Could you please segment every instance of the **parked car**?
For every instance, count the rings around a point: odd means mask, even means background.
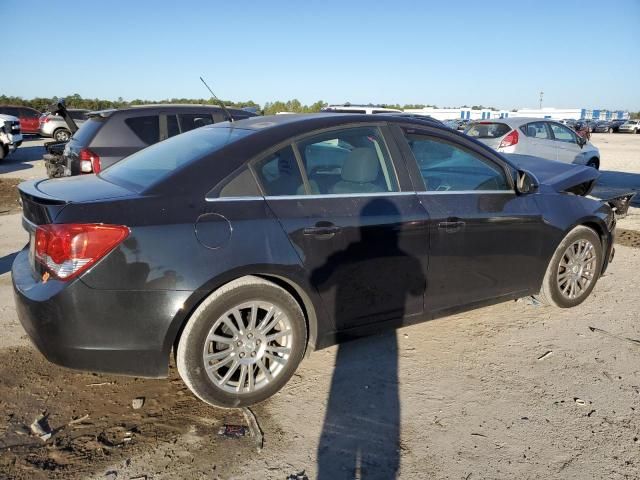
[[[608,133],[618,133],[619,131],[619,127],[625,123],[627,121],[624,119],[615,119],[610,121],[611,125],[611,131]]]
[[[598,169],[600,164],[600,152],[593,144],[577,135],[573,130],[555,121],[536,118],[513,117],[511,118],[482,121],[473,124],[466,130],[465,134],[482,142],[503,153],[513,153],[534,156],[563,162],[589,166]]]
[[[198,127],[228,120],[221,107],[206,105],[185,105],[163,104],[161,105],[148,105],[91,112],[87,114],[88,118],[72,137],[65,147],[63,155],[67,175],[75,175],[91,173],[97,173],[125,157],[157,142]],[[256,115],[239,109],[228,109],[234,119],[244,119]]]
[[[20,122],[17,117],[4,114],[0,114],[0,161],[4,160],[7,156],[18,148],[21,144],[23,139],[21,133]]]
[[[640,120],[629,120],[624,123],[624,124],[620,126],[618,131],[621,133],[633,133],[637,134],[640,133]]]
[[[532,295],[545,303],[568,309],[586,300],[613,256],[614,212],[606,203],[586,197],[598,174],[594,169],[517,155],[510,159],[474,139],[447,128],[407,117],[315,114],[260,117],[199,128],[143,149],[97,175],[25,182],[19,186],[30,243],[15,259],[11,270],[19,319],[34,343],[50,361],[73,368],[150,377],[167,376],[170,352],[174,350],[178,371],[189,388],[203,401],[223,407],[240,407],[263,401],[284,386],[306,353],[360,335]]]
[[[72,133],[69,129],[64,119],[59,115],[48,113],[41,115],[39,122],[40,122],[39,133],[41,137],[51,137],[57,141],[68,141],[71,137]],[[89,110],[83,109],[67,109],[67,111],[78,127],[82,125],[86,121]]]
[[[0,114],[10,115],[19,118],[22,134],[38,134],[39,128],[39,118],[41,113],[33,108],[22,106],[0,105]]]

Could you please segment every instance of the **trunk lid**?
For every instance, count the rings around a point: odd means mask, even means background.
[[[79,203],[135,196],[135,193],[122,187],[106,181],[95,175],[84,175],[86,176],[69,177],[47,180],[35,180],[22,183],[18,186],[23,207],[23,213],[25,218],[36,225],[52,223],[61,210],[69,203]]]

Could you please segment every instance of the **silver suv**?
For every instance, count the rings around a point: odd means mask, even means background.
[[[64,119],[59,115],[47,113],[42,115],[40,118],[39,133],[41,137],[52,137],[57,141],[67,141],[71,138],[71,133]],[[86,121],[89,110],[83,109],[68,109],[68,111],[75,123],[79,126],[83,124]]]

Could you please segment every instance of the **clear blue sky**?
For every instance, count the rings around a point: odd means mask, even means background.
[[[305,104],[315,101],[365,103],[426,103],[448,106],[481,104],[504,108],[537,107],[539,92],[544,89],[544,106],[640,109],[640,0],[603,1],[527,0],[379,1],[193,1],[75,0],[55,1],[2,0],[0,94],[26,97],[79,94],[85,97],[161,99],[175,97],[209,97],[197,77],[203,74],[219,97],[237,101],[251,99],[259,103],[297,98]]]

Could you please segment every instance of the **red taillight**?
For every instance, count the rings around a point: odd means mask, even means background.
[[[100,157],[89,149],[84,148],[80,152],[79,156],[80,160],[80,166],[81,172],[86,173],[90,173],[92,172],[98,174],[101,170]]]
[[[127,226],[95,224],[48,224],[37,227],[35,235],[35,258],[53,275],[62,280],[68,280],[80,274],[109,252],[129,235],[129,230]]]
[[[504,137],[500,144],[498,148],[500,148],[512,146],[517,144],[519,140],[519,135],[517,131],[518,130],[512,130],[511,132]]]

